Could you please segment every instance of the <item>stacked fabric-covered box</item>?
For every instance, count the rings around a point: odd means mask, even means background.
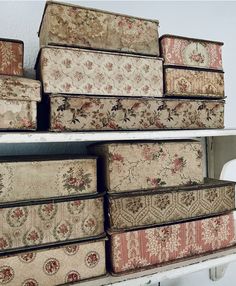
[[[41,101],[41,85],[39,81],[28,79],[23,77],[23,65],[24,47],[23,42],[18,40],[0,39],[0,130],[36,130],[37,126],[36,117],[37,107],[36,109],[37,102]]]
[[[54,158],[44,157],[25,157],[1,159],[0,166],[0,278],[1,284],[18,285],[57,285],[103,275],[106,273],[105,260],[105,245],[104,222],[103,194],[97,192],[97,170],[95,157],[82,158],[73,156],[73,158],[58,156]]]

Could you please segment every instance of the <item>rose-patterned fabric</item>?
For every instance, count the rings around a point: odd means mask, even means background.
[[[219,214],[228,211],[232,211],[235,207],[235,195],[234,193],[235,183],[229,182],[210,180],[209,182],[205,182],[203,186],[190,186],[175,188],[173,190],[154,192],[147,194],[140,193],[131,196],[127,195],[119,196],[109,196],[109,221],[111,230],[129,229],[131,228],[150,225],[155,225],[178,221],[182,220],[215,214]]]
[[[205,253],[227,247],[235,244],[235,235],[233,214],[221,216],[196,221],[160,227],[151,228],[142,230],[111,234],[110,242],[111,246],[111,259],[112,269],[114,273],[118,273],[154,265],[158,265],[178,259],[185,258]]]
[[[96,159],[89,158],[83,159],[61,159],[47,160],[45,157],[45,160],[37,161],[0,162],[0,202],[4,202],[22,200],[39,199],[64,196],[89,194],[90,193],[96,193],[97,189]]]
[[[86,50],[56,47],[46,47],[41,49],[39,60],[39,71],[45,93],[54,93],[75,94],[121,96],[159,97],[163,97],[163,68],[162,59],[155,57],[146,57],[123,54],[111,53]]]
[[[53,286],[66,283],[70,283],[89,278],[100,276],[106,274],[105,261],[105,243],[104,239],[99,241],[93,241],[68,245],[49,249],[39,250],[31,252],[24,252],[17,254],[6,256],[2,256],[0,259],[0,284],[12,286],[20,285],[25,286],[37,286],[42,285]]]
[[[51,2],[46,4],[46,6],[39,33],[40,41],[40,45],[43,46],[50,44],[66,46],[73,46],[98,49],[129,52],[159,56],[158,27],[158,21],[147,20],[119,14],[72,5]]]
[[[207,68],[211,69],[222,70],[222,47],[223,43],[217,42],[213,42],[205,40],[194,39],[183,37],[176,36],[172,35],[163,35],[160,40],[161,50],[161,56],[164,58],[165,64],[170,65],[184,66],[195,67]]]
[[[165,68],[164,70],[165,92],[165,96],[197,97],[218,98],[224,98],[224,73],[220,72],[215,72],[199,70],[195,70],[178,68]]]
[[[193,184],[200,184],[204,182],[203,171],[202,147],[200,142],[196,141],[177,141],[163,142],[159,141],[154,143],[116,143],[92,145],[89,149],[90,152],[99,156],[103,159],[104,163],[105,181],[108,192],[124,192],[128,191],[153,189],[163,187]]]
[[[103,197],[93,198],[83,200],[75,200],[64,202],[58,202],[35,205],[20,206],[1,208],[0,211],[0,250],[5,251],[11,249],[22,247],[33,246],[61,241],[91,237],[103,234],[104,228]]]
[[[1,39],[0,40],[0,74],[7,75],[13,75],[22,76],[23,74],[23,42],[15,40]]]
[[[178,99],[168,100],[162,99],[122,98],[115,98],[75,96],[54,95],[56,96],[50,96],[50,130],[55,131],[79,131],[94,130],[98,131],[107,130],[149,130],[172,129],[187,129],[224,128],[224,101],[206,100],[188,100]]]
[[[36,121],[36,113],[37,115],[36,102],[34,101],[12,100],[4,100],[0,99],[0,129],[5,130],[36,130],[37,126]]]

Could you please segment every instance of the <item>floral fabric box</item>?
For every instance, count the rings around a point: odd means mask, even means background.
[[[125,229],[129,229],[151,225],[158,225],[206,216],[219,214],[234,210],[235,206],[235,184],[236,183],[209,179],[211,180],[205,180],[204,184],[200,185],[166,188],[163,189],[140,192],[133,194],[129,193],[125,194],[111,194],[108,196],[109,214],[109,226],[110,230],[115,231]]]
[[[0,74],[3,75],[10,75],[22,76],[23,74],[23,66],[24,48],[24,44],[22,41],[9,39],[0,39]]]
[[[39,75],[42,80],[43,88],[45,93],[56,93],[73,94],[119,96],[163,97],[163,63],[162,59],[155,57],[146,57],[134,55],[122,54],[107,52],[103,52],[71,48],[53,47],[43,47],[39,55],[37,67]]]
[[[13,76],[5,76],[1,75],[0,78],[0,129],[13,130],[36,130],[37,126],[36,122],[37,114],[37,104],[41,99],[41,84],[39,81]]]
[[[118,98],[75,96],[55,95],[51,95],[48,100],[47,104],[49,118],[42,127],[43,117],[45,120],[45,105],[42,105],[40,121],[41,128],[53,131],[87,131],[94,130],[98,131],[111,130],[151,130],[174,129],[187,129],[224,128],[224,101],[214,100],[200,100],[178,99],[159,99],[127,98]]]
[[[209,69],[222,70],[222,49],[223,43],[221,42],[211,41],[178,36],[172,35],[163,35],[160,39],[161,55],[164,59],[165,64],[168,65],[186,66],[190,67],[205,68]]]
[[[19,285],[30,286],[43,285],[52,286],[66,283],[70,283],[106,274],[105,261],[105,240],[98,240],[96,241],[91,241],[80,243],[70,244],[65,246],[61,246],[40,250],[35,250],[31,252],[22,252],[0,257],[0,283],[5,285],[14,286]]]
[[[231,245],[235,244],[235,235],[233,213],[230,214],[211,218],[171,225],[120,233],[113,233],[110,238],[110,242],[111,252],[110,250],[112,270],[115,273],[120,273],[146,267],[157,266],[172,261],[206,253],[231,246]]]
[[[164,76],[165,96],[182,97],[196,97],[219,98],[224,98],[224,73],[219,71],[211,71],[192,69],[172,67],[166,67],[164,70]]]
[[[200,142],[196,141],[169,141],[164,142],[158,141],[156,142],[116,143],[112,143],[92,145],[88,148],[90,153],[98,155],[102,160],[102,165],[99,169],[104,169],[105,181],[105,185],[108,192],[119,193],[121,192],[146,190],[164,187],[193,184],[202,184],[204,179],[203,175],[202,146]]]
[[[7,202],[23,200],[39,199],[43,199],[55,197],[60,197],[75,196],[87,194],[93,194],[97,192],[97,177],[96,158],[89,157],[83,158],[74,156],[73,158],[57,155],[57,157],[41,156],[27,156],[14,158],[8,159],[0,158],[0,202]]]
[[[44,13],[39,32],[40,44],[41,46],[50,45],[72,46],[97,49],[119,51],[159,56],[158,27],[158,21],[139,18],[95,9],[60,3],[50,1],[46,3]]]
[[[104,223],[103,200],[102,195],[98,194],[96,195],[88,196],[78,199],[59,201],[58,199],[50,200],[46,202],[42,201],[41,203],[36,202],[20,203],[15,203],[14,206],[5,204],[0,205],[0,242],[1,240],[0,251],[5,252],[11,249],[26,247],[31,247],[39,245],[55,243],[61,241],[68,241],[78,239],[83,239],[92,237],[96,237],[104,233]]]

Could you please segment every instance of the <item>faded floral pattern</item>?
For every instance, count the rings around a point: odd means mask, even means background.
[[[165,95],[168,96],[204,97],[215,98],[224,98],[224,74],[221,72],[214,72],[198,70],[194,70],[173,68],[164,68],[165,88]]]
[[[6,256],[2,256],[0,259],[0,284],[6,284],[10,286],[14,286],[18,285],[29,286],[47,285],[48,286],[61,285],[67,282],[76,282],[76,281],[103,275],[106,273],[105,262],[105,240],[100,240],[98,241],[93,241],[73,244],[68,246],[55,246],[52,248],[40,250],[32,252],[24,252],[21,254],[13,254]],[[69,246],[79,248],[79,250],[73,255],[68,254],[66,250]],[[92,256],[93,260],[92,268],[91,266],[85,262],[92,254],[96,254],[96,263],[94,263],[94,256]],[[80,266],[78,270],[78,260],[80,262]]]
[[[202,100],[192,100],[174,99],[170,100],[156,99],[141,99],[119,98],[86,97],[82,96],[78,97],[58,95],[50,96],[50,106],[51,110],[50,121],[50,130],[55,131],[60,131],[117,130],[151,130],[174,129],[187,129],[224,128],[224,101]],[[152,155],[147,152],[147,158]]]
[[[23,43],[21,42],[13,42],[15,41],[1,39],[0,42],[0,74],[9,75],[13,75],[22,76],[23,74]]]
[[[113,53],[76,49],[56,47],[46,47],[41,50],[39,65],[44,91],[46,93],[82,94],[95,95],[133,96],[148,97],[163,97],[163,77],[162,60],[155,57],[146,57]]]
[[[103,144],[95,146],[91,146],[90,151],[93,154],[100,156],[105,159],[106,179],[106,186],[109,192],[122,192],[138,190],[145,190],[159,188],[165,186],[174,186],[190,184],[198,184],[203,183],[203,168],[202,157],[199,157],[199,153],[202,149],[201,143],[196,141],[184,142],[180,142],[175,142],[138,143],[120,143]],[[182,158],[185,163],[181,168],[176,169],[176,163],[172,160],[175,158]],[[152,149],[152,153],[157,155],[151,160],[146,160],[146,149],[148,148]],[[123,161],[114,160],[114,158],[111,154],[125,158]],[[159,178],[157,184],[154,179],[154,184],[150,178]],[[164,184],[160,182],[166,182]]]
[[[89,48],[129,52],[159,56],[158,27],[158,21],[156,21],[141,19],[130,16],[120,15],[82,7],[65,5],[57,3],[47,3],[47,5],[39,35],[40,39],[40,45],[43,46],[50,44],[65,45]]]
[[[137,227],[151,225],[155,225],[187,219],[201,216],[205,216],[234,210],[234,204],[235,200],[234,195],[234,183],[227,183],[213,180],[213,182],[205,183],[200,190],[196,187],[189,187],[189,186],[178,188],[167,193],[166,194],[164,188],[162,194],[153,192],[152,194],[132,196],[131,198],[125,196],[121,197],[109,196],[109,221],[110,229],[114,230],[127,229],[133,227]]]
[[[195,67],[199,67],[213,69],[222,70],[222,43],[210,42],[202,40],[195,39],[181,38],[170,35],[164,35],[161,39],[160,43],[161,45],[161,52],[164,59],[166,65],[190,66]]]
[[[1,250],[12,248],[22,247],[30,245],[36,245],[44,243],[50,243],[58,241],[83,238],[102,234],[104,231],[103,198],[93,198],[86,200],[76,200],[68,202],[51,203],[40,205],[34,205],[22,207],[14,207],[1,209],[0,223],[1,225],[0,234]],[[84,223],[87,219],[90,213],[96,213],[96,217],[93,215],[93,226],[87,227],[85,232],[84,229]],[[78,203],[84,205],[78,210]]]
[[[209,252],[230,246],[235,244],[234,223],[233,214],[218,217],[172,225],[139,230],[120,233],[111,234],[111,245],[112,253],[113,255],[114,251],[119,252],[119,257],[112,255],[112,267],[113,273],[118,273],[153,265],[157,265],[179,259]],[[215,232],[211,230],[217,219],[217,229],[217,244],[216,241]],[[140,258],[138,265],[136,262],[136,257],[128,254],[131,253],[138,253]],[[189,237],[190,232],[196,234],[192,236],[190,241]],[[132,244],[128,243],[132,240]]]
[[[42,161],[22,162],[8,162],[0,164],[0,200],[3,202],[21,200],[37,199],[73,195],[96,193],[97,189],[96,160],[91,158],[84,159],[70,159]],[[41,177],[37,175],[41,173]]]

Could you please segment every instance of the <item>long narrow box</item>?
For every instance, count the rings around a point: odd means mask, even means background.
[[[70,283],[107,274],[106,273],[105,260],[105,240],[98,240],[96,241],[92,241],[80,243],[70,244],[66,246],[59,246],[52,248],[41,250],[35,250],[31,252],[23,252],[10,255],[9,256],[5,255],[0,257],[0,283],[6,285],[13,286],[20,285],[29,286],[43,285],[52,286],[66,283]]]
[[[16,203],[9,206],[5,203],[0,205],[0,250],[5,252],[8,250],[25,247],[30,247],[40,245],[52,244],[61,241],[69,241],[77,239],[83,239],[92,237],[96,237],[104,233],[104,223],[103,200],[102,194],[97,194],[70,200],[66,199],[62,200],[54,199],[47,202],[35,203],[30,202],[22,203]]]
[[[76,94],[118,96],[163,97],[163,76],[162,59],[155,57],[146,57],[134,55],[122,54],[107,52],[103,52],[62,47],[43,47],[40,52],[37,65],[38,72],[42,80],[44,93],[53,93]]]
[[[115,143],[109,143],[93,145],[89,146],[89,152],[97,155],[101,158],[103,165],[99,170],[104,169],[103,173],[105,176],[104,180],[107,191],[116,193],[141,190],[156,189],[163,187],[183,185],[202,184],[204,179],[203,174],[202,147],[201,142],[195,141],[169,141],[163,142],[159,141],[157,142]]]
[[[23,74],[23,66],[24,48],[24,44],[23,42],[19,40],[7,39],[0,39],[0,74],[5,75],[9,75],[22,76]]]
[[[152,190],[149,192],[146,191],[134,193],[120,194],[110,194],[108,197],[108,208],[109,228],[113,231],[136,228],[151,225],[158,225],[190,219],[212,215],[215,215],[234,210],[235,206],[235,183],[210,179],[206,179],[204,184],[200,185],[179,187],[174,187],[167,189]]]
[[[222,70],[222,49],[223,43],[221,42],[190,38],[172,35],[163,35],[160,39],[161,55],[164,59],[166,65],[188,66],[189,67],[205,68],[209,69]]]
[[[0,203],[23,200],[41,199],[45,199],[53,197],[60,197],[75,196],[87,194],[95,194],[97,191],[97,163],[95,157],[74,157],[58,155],[56,157],[44,156],[24,156],[0,158]]]
[[[158,21],[145,19],[89,8],[55,2],[47,1],[39,32],[40,44],[41,46],[50,45],[72,46],[106,50],[121,51],[142,54],[159,56],[158,27]]]
[[[146,267],[157,266],[172,261],[206,253],[231,246],[235,244],[235,235],[233,214],[231,214],[217,217],[166,226],[145,229],[120,233],[113,233],[110,238],[110,242],[111,252],[110,250],[112,271],[115,273],[121,273],[126,271],[137,270]]]
[[[62,95],[50,95],[47,104],[49,118],[45,121],[45,106],[42,105],[41,114],[39,124],[45,122],[44,129],[49,129],[52,131],[88,131],[92,130],[96,131],[115,130],[152,130],[175,129],[187,129],[224,128],[224,100],[200,100],[178,99],[164,99],[120,98],[113,97],[111,98],[104,97],[66,96]]]
[[[41,85],[39,81],[13,76],[0,76],[0,129],[9,130],[36,130],[37,126],[36,122],[37,114],[37,104],[41,99]]]
[[[224,98],[224,73],[220,71],[214,71],[204,70],[166,66],[164,69],[164,76],[165,96],[172,97],[195,97],[218,98]]]

